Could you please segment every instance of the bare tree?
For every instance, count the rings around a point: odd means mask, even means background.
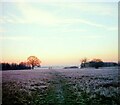
[[[81,59],[81,68],[85,67],[85,63],[89,60],[86,58],[87,57]]]
[[[89,60],[87,58],[83,58],[82,60],[81,58],[81,63],[85,63]]]
[[[40,66],[41,61],[35,56],[31,56],[27,58],[27,62],[29,66],[30,65],[33,70],[35,66]]]

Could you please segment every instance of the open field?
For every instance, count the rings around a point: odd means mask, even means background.
[[[120,85],[119,79],[118,68],[116,67],[112,67],[110,68],[102,68],[96,69],[92,68],[76,69],[46,69],[26,70],[14,70],[10,71],[10,70],[2,72],[2,82],[3,94],[2,98],[3,102],[3,105],[51,105],[49,104],[56,105],[76,105],[77,102],[78,104],[79,105],[119,105],[120,101],[120,89],[119,91]]]

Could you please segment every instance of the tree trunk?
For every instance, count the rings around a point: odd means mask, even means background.
[[[32,65],[32,69],[34,69],[34,65]]]

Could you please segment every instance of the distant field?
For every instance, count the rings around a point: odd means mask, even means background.
[[[3,71],[2,74],[2,83],[3,93],[2,100],[3,105],[50,105],[51,102],[52,104],[53,105],[76,105],[77,102],[78,104],[79,105],[119,105],[120,101],[120,92],[119,87],[120,89],[120,84],[118,79],[119,77],[118,72],[118,68],[116,67],[105,67],[107,68],[102,68],[96,69],[92,68],[76,69],[38,69],[38,68],[34,70],[13,70]]]

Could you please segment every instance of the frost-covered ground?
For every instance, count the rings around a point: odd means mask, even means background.
[[[99,93],[104,95],[106,96],[110,96],[115,95],[113,94],[119,91],[119,89],[118,89],[120,85],[119,83],[118,76],[119,78],[118,72],[118,68],[116,67],[112,67],[110,68],[99,68],[101,69],[86,68],[78,70],[76,69],[66,70],[63,72],[62,73],[66,78],[70,78],[68,80],[72,83],[76,84],[75,85],[75,86],[79,86],[80,87],[84,90],[86,90],[86,91],[91,93],[92,92],[99,92]]]
[[[3,71],[2,74],[3,95],[3,103],[8,104],[11,102],[11,104],[15,104],[18,102],[23,104],[24,102],[27,105],[40,105],[48,103],[69,103],[69,105],[75,105],[72,103],[80,103],[80,105],[90,105],[90,104],[87,103],[91,103],[91,105],[118,105],[120,96],[120,90],[119,92],[120,84],[118,78],[119,78],[119,74],[118,67],[105,67],[107,68],[102,68],[96,69],[92,68],[76,69],[46,69],[48,68],[43,69],[25,70],[21,70]],[[10,101],[7,103],[8,99]],[[13,100],[18,100],[17,102]],[[10,99],[9,95],[10,96],[12,97]],[[103,99],[104,100],[106,101],[104,103]]]

